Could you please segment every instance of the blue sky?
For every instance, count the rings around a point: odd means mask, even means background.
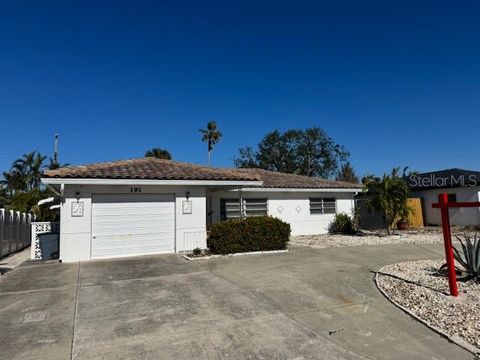
[[[230,167],[239,147],[257,144],[266,133],[275,129],[321,127],[351,152],[351,161],[359,174],[383,172],[400,165],[421,171],[459,167],[479,170],[480,96],[480,3],[475,1],[178,1],[0,1],[0,124],[0,170],[6,170],[14,159],[27,151],[38,150],[51,155],[54,132],[60,133],[60,161],[75,164],[143,156],[145,150],[155,146],[167,148],[177,160],[206,163],[206,145],[200,141],[198,129],[214,118],[225,136],[215,149],[212,160],[213,165]]]

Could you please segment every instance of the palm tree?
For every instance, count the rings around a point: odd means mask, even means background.
[[[5,206],[8,200],[8,195],[6,187],[2,184],[0,186],[0,208],[6,207]]]
[[[59,168],[66,167],[70,165],[71,164],[67,163],[62,164],[53,158],[50,157],[48,166],[47,166],[49,170],[54,170]]]
[[[375,177],[370,175],[363,178],[364,190],[369,196],[369,201],[368,206],[373,210],[381,212],[383,215],[386,225],[387,234],[390,235],[390,229],[393,223],[398,217],[402,218],[406,218],[411,210],[409,207],[407,202],[410,195],[410,190],[407,184],[402,178],[398,176],[399,170],[398,168],[391,171],[393,172],[389,175],[384,174],[383,178]]]
[[[42,189],[41,182],[42,171],[46,168],[45,163],[46,157],[34,150],[33,152],[25,154],[20,158],[14,161],[9,171],[3,173],[3,178],[0,182],[0,205],[7,205],[19,211],[26,212],[32,210],[39,200],[43,198],[48,194],[48,190]]]
[[[19,172],[9,171],[7,172],[3,172],[3,178],[0,182],[5,192],[11,196],[17,191],[25,191],[27,186],[26,187],[25,176]]]
[[[44,166],[44,162],[47,157],[38,152],[34,151],[33,152],[25,154],[21,158],[14,161],[10,170],[10,174],[3,177],[8,178],[12,181],[14,190],[24,190],[28,191],[39,188],[41,181],[41,177]]]
[[[222,133],[217,129],[217,125],[215,121],[209,121],[206,129],[199,129],[199,130],[202,134],[202,141],[208,143],[208,165],[210,165],[211,151],[212,153],[213,148],[220,140],[222,136]]]
[[[168,150],[159,148],[153,148],[145,152],[145,157],[154,157],[154,158],[170,160],[172,159],[170,152]]]

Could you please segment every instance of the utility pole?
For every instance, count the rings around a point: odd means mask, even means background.
[[[311,176],[311,153],[309,148],[307,151],[307,176]]]
[[[53,158],[54,164],[58,164],[58,135],[59,134],[55,133],[54,142],[54,156]]]

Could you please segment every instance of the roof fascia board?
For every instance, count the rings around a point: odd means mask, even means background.
[[[60,185],[58,184],[73,185],[221,185],[230,186],[234,185],[245,186],[260,186],[264,183],[261,181],[252,181],[230,180],[169,180],[135,179],[106,179],[84,178],[42,178],[41,180],[44,184],[51,185]]]
[[[351,192],[356,193],[364,190],[361,188],[270,188],[266,187],[258,188],[252,188],[244,187],[241,191],[248,192]],[[235,189],[230,191],[236,191]]]

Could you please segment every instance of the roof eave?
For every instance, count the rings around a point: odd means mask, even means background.
[[[245,187],[241,190],[245,191],[256,192],[350,192],[355,193],[363,191],[362,187],[354,188],[335,188],[331,187],[331,188],[327,187],[323,188],[290,188],[286,187],[282,188],[264,187],[255,187],[251,188]]]
[[[41,180],[44,184],[51,185],[58,185],[62,184],[67,185],[166,185],[170,186],[177,185],[184,185],[188,186],[195,185],[199,186],[202,185],[208,185],[243,186],[261,186],[264,181],[246,180],[168,180],[146,179],[112,179],[90,178],[42,178]]]

